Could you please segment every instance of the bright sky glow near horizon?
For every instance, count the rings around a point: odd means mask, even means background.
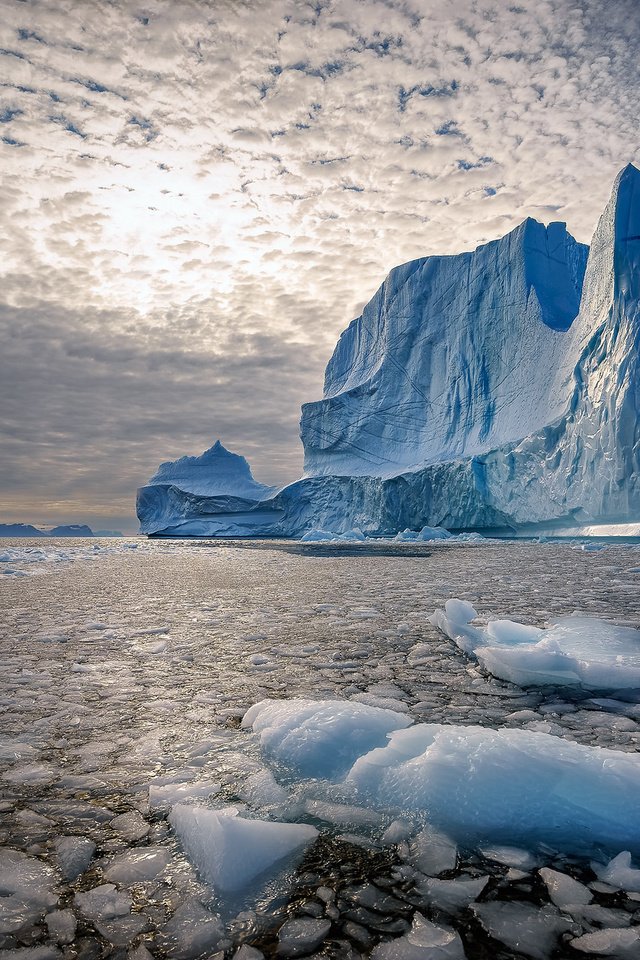
[[[0,521],[75,522],[134,531],[134,492],[163,460],[200,452],[217,440],[248,458],[257,480],[281,484],[299,476],[302,460],[297,427],[300,403],[321,396],[323,370],[337,338],[395,264],[428,254],[461,252],[507,232],[526,217],[566,221],[573,235],[587,243],[619,168],[640,159],[639,100],[640,13],[636,0],[456,0],[139,0],[0,0],[0,162],[2,173],[0,323],[2,327]]]

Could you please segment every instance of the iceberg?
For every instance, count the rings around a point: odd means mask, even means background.
[[[463,254],[422,258],[394,268],[358,318],[343,333],[327,366],[323,398],[302,407],[301,434],[305,457],[305,477],[277,491],[255,482],[245,460],[217,445],[202,455],[164,464],[137,496],[141,531],[155,535],[216,536],[301,536],[313,530],[340,534],[357,529],[367,536],[389,536],[442,527],[448,530],[572,530],[601,524],[622,525],[639,521],[640,506],[640,170],[629,164],[618,176],[589,248],[573,239],[562,222],[543,225],[530,218],[502,238]]]
[[[146,485],[137,491],[137,511],[143,533],[170,536],[234,537],[277,532],[269,529],[269,518],[276,524],[281,516],[279,511],[260,510],[260,504],[274,493],[275,488],[256,482],[245,458],[228,450],[218,441],[200,456],[185,456],[162,464]]]

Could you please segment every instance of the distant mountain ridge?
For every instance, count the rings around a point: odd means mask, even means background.
[[[243,483],[250,472],[245,460],[217,447],[224,489],[204,461],[211,453],[166,464],[137,495],[141,531],[153,535],[242,536],[299,536],[313,528],[339,532],[356,528],[375,536],[426,526],[480,530],[640,520],[640,170],[629,164],[618,176],[589,248],[576,242],[559,222],[544,226],[530,219],[502,238],[457,256],[425,258],[394,268],[357,320],[342,334],[327,367],[323,399],[302,406],[301,437],[305,452],[305,477],[277,492],[251,494]],[[183,477],[185,464],[198,475],[198,487]]]
[[[113,536],[118,537],[123,535],[118,531],[93,531],[87,524],[75,524],[59,525],[48,530],[44,530],[33,525],[24,523],[0,523],[0,537],[31,538],[76,537],[80,538]]]

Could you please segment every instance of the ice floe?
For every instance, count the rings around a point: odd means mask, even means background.
[[[170,821],[182,845],[195,865],[199,873],[217,892],[225,894],[241,891],[278,864],[303,852],[305,847],[317,837],[317,830],[310,825],[295,823],[280,823],[240,817],[236,808],[212,810],[194,806],[178,805],[171,812]]]
[[[243,727],[251,727],[259,736],[261,748],[265,756],[280,762],[306,776],[333,777],[345,773],[357,757],[369,750],[386,742],[386,736],[390,731],[409,726],[411,718],[392,710],[344,701],[317,701],[301,699],[283,701],[264,700],[249,709],[242,720]]]
[[[343,784],[353,790],[359,804],[390,812],[407,811],[426,817],[430,829],[443,832],[413,840],[416,861],[430,860],[421,870],[436,874],[455,865],[455,845],[510,844],[530,850],[540,843],[551,844],[562,850],[585,853],[599,848],[640,850],[640,808],[636,802],[640,785],[640,755],[577,744],[546,733],[519,729],[496,730],[470,725],[418,724],[410,727],[406,715],[335,701],[264,701],[249,710],[242,723],[257,732],[265,755],[298,775],[335,778],[348,760],[353,761]],[[381,738],[387,743],[369,749],[372,740],[380,744]],[[521,858],[514,865],[522,867],[527,862]]]
[[[524,687],[535,685],[567,685],[595,690],[600,689],[619,690],[640,688],[640,631],[592,617],[573,616],[558,618],[543,629],[507,620],[489,620],[485,626],[471,625],[478,615],[474,607],[467,601],[449,599],[443,609],[436,610],[431,619],[435,626],[451,639],[466,653],[473,656],[494,676]]]

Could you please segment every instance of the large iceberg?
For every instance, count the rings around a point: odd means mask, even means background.
[[[315,528],[339,533],[356,528],[368,535],[390,535],[427,526],[455,529],[533,528],[554,525],[570,530],[581,524],[629,522],[640,517],[640,171],[631,164],[620,172],[589,249],[573,240],[561,222],[546,226],[529,219],[504,237],[463,255],[423,258],[395,268],[361,314],[342,335],[327,368],[323,399],[303,406],[300,431],[305,453],[305,477],[277,492],[253,481],[247,463],[217,445],[200,458],[186,458],[164,466],[139,493],[138,508],[142,531],[150,534],[299,536]],[[238,476],[252,482],[221,485],[232,464]]]

